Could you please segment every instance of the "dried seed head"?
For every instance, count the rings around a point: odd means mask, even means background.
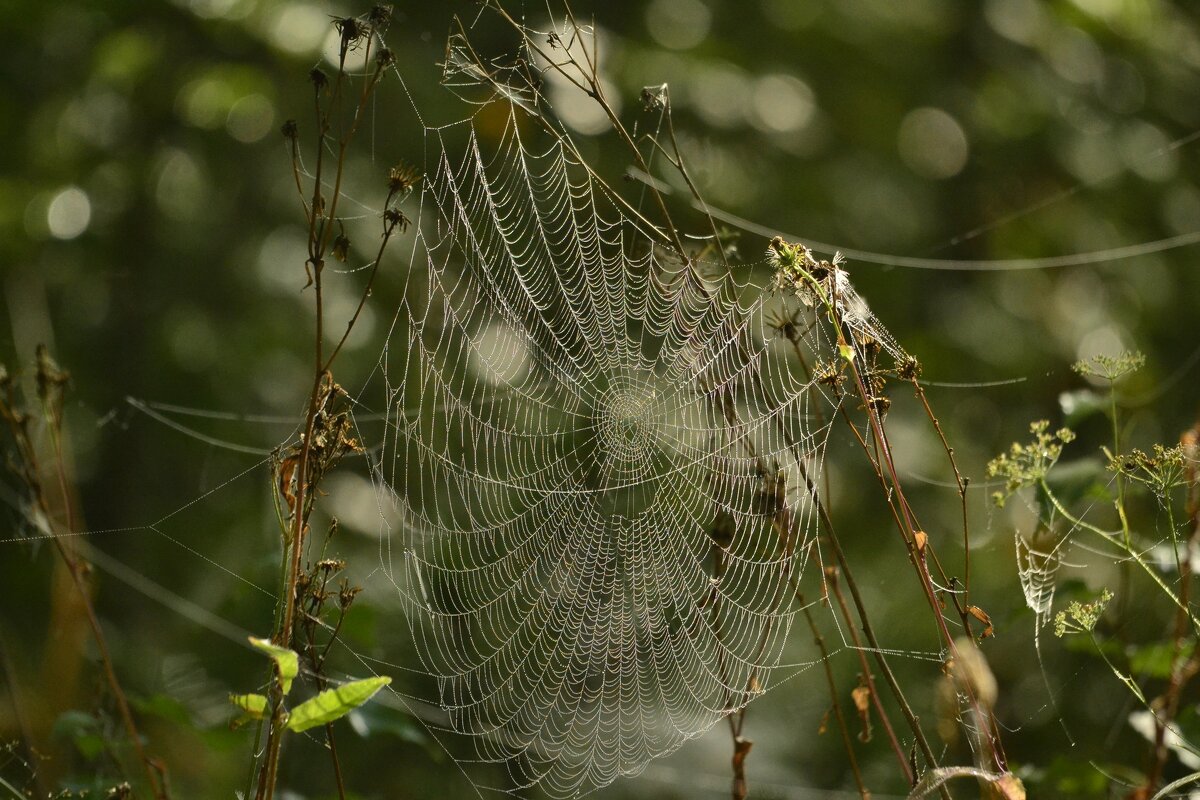
[[[347,260],[351,243],[348,237],[343,234],[339,234],[334,240],[332,248],[332,253],[337,260],[343,262]]]
[[[362,591],[362,587],[354,586],[350,586],[347,580],[343,579],[339,590],[338,599],[339,606],[344,610],[348,609],[353,603],[357,595]]]
[[[421,177],[421,173],[414,167],[405,163],[401,163],[389,169],[388,182],[389,192],[393,195],[409,193]]]
[[[328,83],[328,78],[324,72],[318,68],[313,68],[309,74],[309,78],[314,87],[319,90],[325,88]]]
[[[384,28],[390,23],[392,14],[392,5],[388,4],[375,4],[367,15],[368,22],[377,29]]]
[[[295,119],[289,119],[281,126],[281,132],[285,139],[294,141],[298,136],[298,125]]]
[[[394,64],[396,59],[393,51],[389,48],[386,47],[379,50],[376,55],[376,62],[378,67],[382,69],[390,66]]]
[[[922,365],[916,358],[910,355],[906,355],[898,366],[898,374],[901,379],[906,380],[914,380],[919,377],[922,371]]]
[[[365,35],[366,31],[364,26],[357,18],[351,17],[346,17],[335,20],[334,25],[341,37],[343,50],[353,49]]]
[[[399,228],[401,232],[405,232],[411,223],[409,219],[404,213],[397,209],[388,209],[383,215],[389,231],[394,228]]]

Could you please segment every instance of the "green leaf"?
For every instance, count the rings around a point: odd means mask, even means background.
[[[1134,674],[1147,677],[1165,679],[1170,677],[1173,665],[1174,645],[1169,642],[1155,642],[1136,647],[1130,654],[1130,669]],[[1190,639],[1185,639],[1182,646],[1183,651],[1190,650],[1192,646]]]
[[[90,761],[102,754],[107,746],[100,722],[93,714],[77,710],[68,710],[60,714],[54,723],[52,731],[55,737],[70,741],[84,758]]]
[[[281,688],[285,696],[289,692],[293,681],[298,674],[299,664],[298,655],[293,651],[287,648],[280,647],[267,640],[250,637],[249,641],[253,647],[265,653],[274,660],[279,674]]]
[[[178,699],[165,694],[160,693],[145,697],[130,696],[129,700],[136,710],[141,714],[157,716],[161,719],[180,725],[193,725],[192,714],[186,705]]]
[[[386,676],[370,678],[354,681],[323,692],[301,704],[291,711],[287,724],[288,729],[299,732],[334,721],[366,702],[380,689],[391,682],[391,678]]]
[[[855,357],[855,353],[851,345],[847,344],[840,344],[838,348],[840,356],[847,362],[853,362]]]
[[[234,705],[250,716],[256,718],[261,718],[265,713],[268,700],[264,695],[258,694],[242,694],[238,695],[230,694],[229,699]]]

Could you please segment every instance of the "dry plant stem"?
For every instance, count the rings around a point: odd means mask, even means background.
[[[35,504],[49,527],[47,532],[66,568],[78,593],[96,644],[105,678],[137,758],[144,772],[149,788],[156,798],[166,798],[165,788],[144,748],[125,693],[116,674],[107,641],[91,600],[89,588],[84,577],[86,568],[58,534],[44,489],[36,475],[41,474],[36,452],[17,419],[17,410],[10,407],[9,398],[2,398],[0,402],[4,419],[9,426],[18,449],[19,457],[31,479],[28,484]],[[68,531],[74,530],[74,514],[66,478],[60,430],[61,419],[48,408],[44,408],[44,415],[53,444],[55,459],[55,473],[66,515],[66,524]]]
[[[859,444],[879,483],[898,530],[904,532],[905,524],[901,517],[901,512],[892,498],[893,490],[881,465],[880,446],[874,436],[869,444],[862,432],[850,417],[844,405],[841,409],[843,419]],[[966,631],[971,632],[971,618],[957,592],[951,592],[950,597]],[[926,553],[933,558],[933,562],[944,582],[952,585],[954,581],[948,577],[932,544],[927,542]],[[963,495],[965,499],[966,480],[963,479]],[[954,464],[952,450],[946,448]],[[963,562],[969,565],[969,552]]]
[[[1150,705],[1155,721],[1155,734],[1151,765],[1143,791],[1145,797],[1153,796],[1160,782],[1170,754],[1166,741],[1168,727],[1178,714],[1184,689],[1200,671],[1200,641],[1193,642],[1190,655],[1183,661],[1184,641],[1189,629],[1188,616],[1183,610],[1190,607],[1191,584],[1193,575],[1191,553],[1200,543],[1200,479],[1195,462],[1188,457],[1185,475],[1187,525],[1188,529],[1183,558],[1177,557],[1179,572],[1178,605],[1176,609],[1172,639],[1172,668],[1168,683],[1163,691]],[[1195,453],[1200,441],[1200,422],[1180,437],[1185,453]],[[1170,496],[1163,498],[1170,511]],[[1176,533],[1172,524],[1172,537]]]
[[[851,637],[852,644],[858,656],[862,673],[881,724],[884,729],[892,750],[910,786],[915,784],[916,780],[882,703],[874,678],[866,657],[866,650],[862,646],[857,627],[854,622],[839,583],[838,568],[832,566],[827,570],[825,584],[832,592]]]
[[[9,698],[14,718],[21,736],[21,744],[24,751],[26,762],[30,765],[37,765],[37,754],[33,746],[34,740],[31,727],[22,702],[22,693],[16,669],[9,655],[8,639],[4,627],[0,624],[0,663],[8,689]],[[43,772],[35,766],[31,766],[33,780],[39,797],[50,797],[51,793]],[[13,791],[14,797],[19,796],[19,792]]]
[[[290,648],[294,625],[296,597],[308,519],[316,486],[308,486],[309,465],[312,457],[312,441],[323,388],[329,376],[329,368],[349,335],[370,291],[382,252],[381,248],[362,301],[329,359],[324,358],[324,311],[322,278],[324,259],[332,234],[346,166],[348,148],[357,130],[370,96],[383,74],[382,63],[365,79],[349,126],[339,138],[332,196],[327,210],[324,203],[322,176],[325,146],[330,128],[330,115],[340,107],[346,75],[345,60],[351,43],[344,36],[328,111],[322,107],[320,96],[322,84],[315,82],[315,110],[317,121],[317,161],[314,173],[312,199],[306,211],[308,226],[308,266],[314,291],[315,322],[314,329],[314,377],[310,392],[297,468],[297,482],[291,534],[286,555],[288,564],[285,589],[279,602],[284,603],[282,621],[273,638],[276,644]],[[283,738],[282,695],[275,675],[271,689],[272,710],[265,749],[265,761],[260,771],[256,799],[271,800],[277,779],[279,756]],[[373,30],[367,35],[364,61],[369,61],[374,35]],[[334,759],[340,791],[341,776],[332,739],[328,739]],[[293,171],[298,175],[298,151],[293,148]]]
[[[881,457],[881,463],[886,466],[891,490],[899,504],[902,525],[900,531],[908,550],[910,560],[917,572],[924,593],[950,657],[957,658],[958,654],[954,638],[946,623],[927,564],[927,557],[930,544],[925,536],[923,546],[917,542],[918,526],[913,512],[904,493],[891,453],[891,449],[878,412],[870,403],[870,396],[856,360],[850,360],[850,368],[858,394],[867,413],[870,428]],[[997,768],[1001,771],[1007,770],[1005,757],[999,735],[992,722],[985,733],[993,749]],[[840,315],[840,300],[830,304],[835,313],[834,322],[840,346],[848,346],[845,322]],[[979,719],[992,719],[979,713],[977,698],[972,695],[968,698]]]
[[[831,520],[814,484],[801,465],[801,473],[805,481],[807,490],[817,506],[822,523],[834,548],[836,558],[850,588],[866,635],[886,680],[902,711],[929,765],[936,768],[937,762],[920,726],[887,662],[871,627],[866,608],[857,589],[849,564],[842,550]],[[856,632],[840,590],[834,580],[833,585],[862,662],[864,673],[873,702],[884,724],[895,754],[910,785],[915,785],[915,777],[884,712]],[[880,438],[874,437],[874,451],[860,433],[843,404],[840,409],[846,425],[854,434],[878,479],[897,527],[903,534],[905,524],[891,496],[891,491],[880,463]],[[803,355],[796,340],[792,339],[793,348],[803,363]],[[949,798],[948,790],[944,785],[938,789],[944,798]],[[871,406],[866,400],[864,391],[864,406],[870,410]],[[838,324],[839,339],[843,335]]]
[[[373,291],[375,281],[384,252],[398,223],[394,221],[386,221],[383,236],[371,268],[366,286],[341,338],[332,350],[324,365],[323,371],[327,371],[343,348]],[[389,196],[388,201],[390,202],[393,197]],[[384,203],[386,208],[388,203]]]
[[[320,623],[326,589],[328,585],[329,573],[325,572],[313,606],[304,619],[304,628],[307,640],[306,651],[311,672],[317,684],[318,693],[328,689],[328,682],[323,671],[323,665],[331,646],[336,640],[345,618],[345,607],[343,607],[329,639],[318,655],[316,644],[315,629]],[[345,787],[337,749],[333,723],[325,723],[324,728],[327,746],[330,752],[333,771],[340,800],[346,800]]]
[[[823,599],[828,604],[831,587],[835,596],[848,629],[855,652],[860,662],[862,676],[866,683],[870,698],[885,732],[891,748],[904,775],[910,786],[915,784],[915,779],[879,694],[874,678],[866,657],[866,653],[838,582],[838,567],[824,568],[825,579],[822,583]],[[799,338],[794,333],[787,336],[807,376],[811,380],[812,374],[799,344]],[[822,506],[827,506],[830,493],[829,472],[822,471],[824,498],[817,498]],[[819,426],[824,426],[825,422],[820,406],[813,408]],[[776,420],[780,433],[786,437],[788,432],[780,422]],[[795,449],[795,444],[789,441],[789,447]],[[793,576],[793,586],[798,590]],[[854,427],[847,417],[847,423]]]
[[[811,613],[793,578],[793,587],[796,591],[796,596],[813,636],[819,651],[830,693],[832,708],[836,717],[839,731],[848,757],[852,773],[861,797],[865,800],[869,800],[871,795],[865,784],[858,765],[852,742],[849,735],[847,723],[841,708],[836,684],[830,663],[828,649]]]
[[[960,500],[962,516],[964,556],[963,563],[964,575],[962,596],[964,605],[970,602],[970,544],[967,501],[967,480],[962,475],[958,467],[953,448],[949,444],[944,432],[928,401],[924,389],[915,377],[911,381],[914,391],[936,432],[948,459],[954,475]],[[963,621],[969,631],[969,623],[964,613]]]
[[[708,206],[704,201],[687,168],[679,147],[673,120],[669,90],[665,90],[666,102],[665,114],[670,141],[674,154],[673,159],[656,141],[651,139],[667,159],[676,169],[684,180],[689,190],[699,207],[704,210],[704,214],[709,224],[711,232],[723,265],[728,269],[730,265],[713,216],[708,210]]]
[[[326,739],[331,755],[332,762],[338,793],[339,800],[345,800],[346,796],[343,777],[335,741],[334,732],[332,723],[326,723],[324,727],[326,735]]]
[[[912,731],[918,745],[930,768],[937,768],[938,761],[921,728],[919,720],[908,703],[901,687],[885,658],[883,650],[871,624],[867,608],[852,574],[849,563],[827,510],[817,494],[817,490],[806,470],[801,466],[801,473],[810,496],[813,500],[847,585],[850,589],[864,634],[888,685]],[[906,761],[901,757],[905,773],[910,785],[914,785],[914,777]],[[939,789],[945,800],[950,798],[948,789],[944,786]]]

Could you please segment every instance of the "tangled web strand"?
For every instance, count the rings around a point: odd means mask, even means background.
[[[765,327],[760,290],[744,305],[731,279],[707,280],[663,252],[619,210],[559,140],[536,149],[525,143],[516,110],[490,142],[470,122],[426,132],[435,161],[426,177],[412,276],[386,352],[392,434],[381,470],[404,524],[404,546],[387,564],[406,605],[417,650],[454,731],[473,737],[479,760],[506,764],[514,792],[537,783],[553,797],[572,797],[642,770],[650,759],[672,751],[767,689],[791,622],[792,583],[816,519],[804,487],[820,479],[826,429],[812,424],[808,406],[818,392]]]

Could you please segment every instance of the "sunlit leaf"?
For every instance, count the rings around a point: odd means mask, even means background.
[[[264,715],[267,704],[267,699],[264,695],[258,694],[244,694],[236,695],[232,694],[228,697],[234,705],[247,714],[255,718],[260,718]]]
[[[325,691],[299,705],[292,710],[288,719],[287,726],[292,731],[299,732],[337,720],[368,700],[380,689],[392,681],[387,675],[354,681]]]
[[[286,695],[290,690],[293,681],[298,674],[299,664],[298,656],[294,651],[276,645],[267,640],[250,637],[251,645],[270,656],[275,663],[278,670],[282,691]]]

